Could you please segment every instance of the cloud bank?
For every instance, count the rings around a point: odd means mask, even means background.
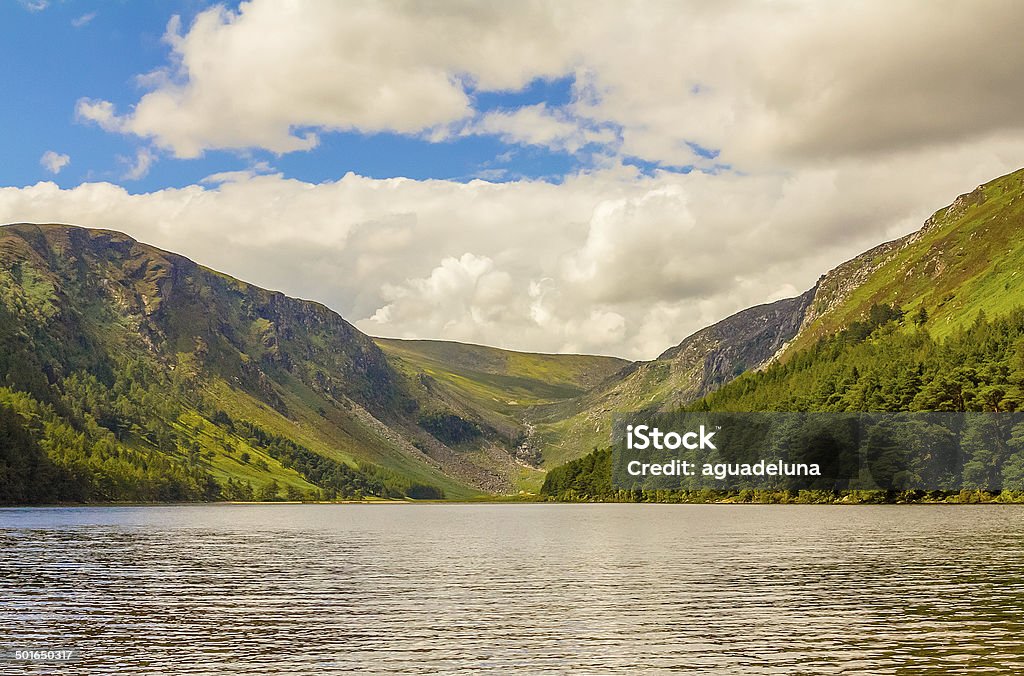
[[[750,305],[797,294],[812,285],[819,274],[864,249],[918,227],[930,212],[982,181],[1010,170],[1024,153],[1024,143],[971,145],[872,163],[848,161],[788,174],[750,175],[658,172],[647,177],[621,166],[569,177],[559,185],[537,180],[501,183],[397,179],[378,180],[352,175],[317,185],[252,171],[219,176],[209,184],[136,195],[109,183],[92,183],[65,190],[47,182],[23,188],[0,188],[0,221],[66,222],[116,229],[257,284],[325,303],[372,335],[452,339],[527,350],[613,354],[650,359],[691,332]]]
[[[216,149],[262,149],[281,154],[311,150],[333,130],[406,133],[438,142],[464,135],[489,135],[507,143],[594,154],[594,166],[555,183],[533,180],[503,183],[367,178],[351,174],[316,185],[288,179],[265,166],[210,175],[202,185],[135,195],[111,184],[96,183],[63,190],[51,183],[0,189],[0,221],[58,221],[119,229],[255,283],[326,303],[373,335],[463,340],[527,350],[593,352],[649,359],[693,331],[747,306],[803,292],[823,271],[884,240],[906,233],[959,193],[1024,164],[1024,43],[1016,33],[1024,21],[1024,4],[1009,0],[833,2],[554,2],[339,3],[332,0],[251,0],[234,11],[219,7],[202,12],[188,27],[173,19],[165,35],[171,57],[165,67],[139,78],[146,92],[121,111],[97,91],[77,102],[77,119],[185,159]],[[534,81],[570,77],[571,100],[481,109],[480,93],[520,90]],[[155,154],[141,150],[125,175],[144,175]],[[626,164],[638,160],[655,169],[640,173]],[[696,167],[688,174],[658,167]]]
[[[594,125],[617,128],[621,133],[603,140],[621,154],[677,166],[701,160],[694,146],[717,150],[723,163],[790,168],[795,163],[830,161],[837,155],[877,155],[1024,130],[1024,88],[1019,87],[1024,45],[1018,34],[1024,19],[1024,4],[1011,0],[854,2],[663,2],[656,0],[626,6],[614,0],[496,3],[455,0],[442,5],[394,1],[356,6],[331,0],[253,0],[232,11],[220,6],[202,12],[187,28],[174,18],[165,36],[172,53],[167,66],[140,79],[151,90],[120,115],[102,98],[81,100],[78,114],[104,127],[148,138],[180,157],[194,157],[209,149],[264,148],[281,154],[315,148],[322,133],[339,130],[428,134],[453,126],[532,143],[575,147]],[[474,109],[474,93],[516,90],[539,78],[575,78],[574,100],[554,109],[543,106],[487,115]]]

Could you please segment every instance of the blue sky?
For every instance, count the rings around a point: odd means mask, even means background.
[[[4,163],[0,167],[0,184],[24,185],[50,179],[65,187],[89,180],[118,180],[126,168],[118,157],[135,157],[137,140],[107,133],[96,127],[75,122],[75,105],[78,98],[98,95],[128,104],[137,93],[135,77],[158,67],[166,60],[168,48],[161,41],[170,13],[195,13],[194,2],[120,2],[116,3],[58,2],[36,10],[31,4],[14,1],[0,3],[0,25],[5,39],[0,40],[0,83],[9,104],[0,107],[0,126],[3,130]],[[40,157],[48,150],[69,155],[72,162],[55,177],[40,165]],[[152,176],[140,182],[139,189],[148,189],[165,182],[182,181],[183,175],[176,172],[160,178]]]
[[[350,172],[374,178],[402,177],[466,181],[478,178],[500,181],[534,177],[557,182],[565,175],[593,166],[593,154],[525,144],[507,143],[495,136],[473,135],[433,142],[422,135],[385,132],[332,131],[321,134],[321,142],[313,150],[279,155],[256,147],[244,150],[207,149],[199,159],[177,159],[169,152],[156,152],[151,168],[140,178],[127,177],[140,148],[148,147],[144,140],[130,135],[111,133],[76,117],[75,106],[80,98],[109,100],[120,110],[129,109],[145,91],[137,77],[166,65],[172,48],[162,39],[171,16],[179,15],[186,27],[199,12],[213,4],[191,0],[99,2],[53,1],[42,6],[28,0],[11,0],[0,4],[0,21],[5,39],[0,40],[0,86],[14,104],[0,107],[5,162],[0,165],[0,185],[25,186],[46,179],[66,188],[87,181],[111,181],[134,193],[193,184],[214,173],[258,167],[304,181],[317,182],[336,179]],[[542,103],[558,107],[572,100],[573,76],[534,79],[522,89],[507,91],[468,91],[475,110],[480,113]],[[47,150],[70,157],[70,163],[56,175],[40,165],[40,159]],[[661,164],[625,158],[648,172]]]
[[[690,333],[748,306],[799,294],[830,268],[885,240],[908,233],[958,194],[1024,165],[1023,3],[860,0],[710,3],[705,0],[561,0],[545,2],[258,0],[218,5],[190,0],[1,0],[0,5],[0,222],[60,222],[115,229],[260,286],[323,302],[368,333],[395,337],[449,339],[527,350],[653,357]]]

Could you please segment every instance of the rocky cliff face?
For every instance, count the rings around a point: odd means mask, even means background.
[[[722,385],[746,370],[760,367],[781,350],[798,332],[817,292],[817,286],[799,296],[746,309],[692,335],[657,358],[673,362],[673,370],[692,373],[699,376],[688,386],[679,391],[678,398],[696,398]]]
[[[746,309],[693,334],[652,361],[631,364],[581,397],[567,404],[538,408],[536,419],[540,433],[546,444],[545,459],[549,465],[556,465],[607,444],[612,416],[618,412],[671,408],[689,403],[728,382],[746,370],[760,368],[780,352],[797,333],[817,291],[816,286],[800,296]]]
[[[22,224],[3,227],[0,260],[35,278],[40,309],[66,319],[84,313],[102,327],[129,329],[104,334],[133,343],[137,338],[151,354],[170,363],[177,353],[193,354],[200,366],[255,390],[257,394],[279,404],[271,380],[287,373],[318,393],[333,397],[348,397],[381,414],[396,398],[395,379],[382,352],[372,341],[327,307],[256,287],[204,268],[184,257],[146,245],[118,232],[58,226]]]

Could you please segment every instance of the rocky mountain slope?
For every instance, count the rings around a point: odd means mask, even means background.
[[[558,464],[606,443],[613,413],[618,412],[669,408],[682,405],[700,397],[751,368],[757,368],[771,360],[798,333],[816,290],[812,289],[800,296],[746,309],[693,334],[652,361],[631,364],[587,393],[571,401],[539,407],[534,411],[534,420],[544,441],[545,460],[549,464]]]
[[[652,361],[635,363],[601,357],[526,354],[456,343],[370,339],[324,306],[255,287],[114,232],[55,225],[0,226],[0,448],[0,502],[31,491],[48,499],[280,499],[286,497],[457,497],[538,487],[544,470],[606,444],[614,412],[674,408],[689,404],[740,376],[790,361],[855,326],[880,326],[872,311],[884,306],[886,332],[925,330],[937,340],[977,321],[978,313],[1003,317],[1024,304],[1024,178],[1023,169],[976,188],[935,213],[919,231],[872,249],[824,274],[814,287],[798,297],[750,308],[691,335]]]
[[[476,456],[478,464],[491,466],[497,461],[501,466],[494,469],[512,477],[516,488],[536,491],[543,478],[542,441],[533,422],[538,407],[571,401],[631,364],[627,360],[600,356],[526,353],[455,342],[423,340],[402,340],[375,338],[393,366],[424,390],[432,399],[463,418],[475,421],[490,434],[491,443],[482,443]],[[506,463],[510,453],[516,464],[512,468]]]
[[[758,370],[776,361],[782,361],[857,322],[867,321],[872,305],[888,305],[917,320],[904,322],[904,328],[925,324],[933,337],[942,338],[974,321],[979,311],[999,317],[1024,304],[1024,169],[977,187],[933,214],[918,231],[875,247],[824,274],[813,288],[798,297],[743,311],[692,335],[651,362],[637,363],[578,399],[539,410],[536,419],[543,439],[548,466],[578,457],[607,442],[612,415],[617,411],[670,408],[693,402],[748,370]]]
[[[935,212],[918,231],[879,246],[837,267],[822,278],[798,335],[786,352],[791,353],[810,346],[821,337],[833,334],[855,321],[864,320],[872,304],[883,303],[893,305],[908,314],[924,312],[932,335],[944,336],[974,320],[979,310],[992,316],[1004,314],[1024,303],[1024,173],[1022,169],[989,182],[959,196],[949,205]]]
[[[267,497],[305,497],[310,495],[467,496],[477,492],[509,490],[518,465],[486,423],[460,417],[425,386],[393,367],[378,345],[326,307],[255,287],[114,232],[59,225],[16,224],[0,227],[0,405],[19,414],[23,426],[38,443],[37,456],[50,460],[82,499],[236,497],[263,490]],[[176,477],[171,488],[161,487],[161,474]],[[466,434],[449,435],[446,426],[463,427]]]

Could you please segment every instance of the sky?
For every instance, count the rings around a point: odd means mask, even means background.
[[[1024,94],[1024,4],[1009,0],[703,1],[340,2],[336,0],[266,0],[221,4],[189,0],[136,1],[4,0],[0,3],[0,222],[59,222],[118,230],[258,285],[324,303],[370,335],[457,340],[531,351],[596,353],[648,360],[700,328],[749,306],[800,294],[824,272],[870,247],[918,228],[928,215],[983,182],[1024,166]]]

